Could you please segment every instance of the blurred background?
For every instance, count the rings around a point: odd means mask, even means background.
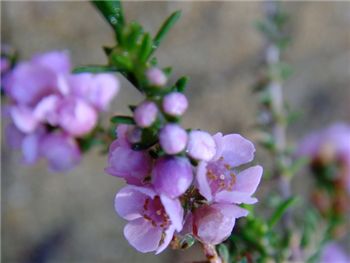
[[[113,207],[114,194],[125,184],[121,181],[102,172],[106,164],[106,156],[100,156],[98,150],[88,153],[78,168],[68,174],[50,174],[43,163],[30,167],[22,167],[20,153],[12,152],[5,144],[2,136],[1,166],[2,228],[2,262],[188,262],[201,259],[200,253],[194,249],[174,252],[169,249],[159,256],[140,254],[129,246],[122,233],[125,222],[115,214]],[[258,66],[262,56],[264,40],[254,25],[263,15],[262,2],[163,2],[124,2],[127,20],[137,20],[154,34],[163,20],[173,11],[179,9],[183,11],[182,18],[156,53],[162,66],[174,66],[174,78],[184,74],[191,76],[187,92],[191,105],[184,119],[184,127],[201,128],[214,132],[218,131],[243,133],[249,138],[256,116],[256,98],[250,90],[257,79]],[[285,60],[293,66],[294,73],[285,86],[285,95],[292,108],[299,110],[303,115],[290,129],[290,140],[298,139],[309,130],[321,128],[335,121],[350,121],[350,2],[286,2],[281,6],[290,14],[289,31],[293,41],[286,53]],[[69,49],[74,65],[106,63],[101,46],[114,44],[112,32],[101,17],[88,2],[5,2],[1,1],[1,42],[8,44],[19,50],[21,59],[29,59],[34,53],[57,49]],[[122,88],[105,118],[112,113],[128,114],[127,105],[142,100],[138,92],[122,79]]]

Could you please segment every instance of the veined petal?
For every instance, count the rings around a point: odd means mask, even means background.
[[[236,178],[236,182],[234,186],[233,185],[233,190],[236,191],[247,193],[247,194],[252,195],[256,190],[260,182],[262,176],[263,170],[262,166],[257,165],[244,170],[237,175]]]
[[[212,199],[212,195],[211,191],[207,178],[206,174],[207,172],[206,165],[207,167],[207,162],[203,161],[199,163],[199,164],[197,167],[197,174],[196,179],[198,184],[199,192],[210,202]]]
[[[124,236],[133,247],[137,250],[143,253],[154,251],[158,248],[160,240],[161,240],[163,231],[162,228],[157,227],[153,227],[151,223],[143,218],[139,218],[130,222],[125,226],[124,231]]]

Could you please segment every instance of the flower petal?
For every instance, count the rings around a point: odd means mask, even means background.
[[[230,134],[223,137],[223,141],[222,158],[223,156],[225,162],[234,167],[237,166],[247,163],[253,160],[254,156],[255,149],[253,144],[248,140],[238,134]]]
[[[134,188],[129,186],[127,186],[123,188],[116,194],[114,202],[114,207],[116,212],[123,218],[127,220],[133,220],[141,217],[141,214],[145,200],[148,196],[146,195]]]
[[[197,174],[196,178],[199,190],[200,193],[210,202],[212,199],[212,195],[211,191],[207,178],[206,174],[207,172],[206,165],[207,167],[207,162],[203,161],[199,163],[199,164],[197,167]]]
[[[236,205],[230,204],[225,204],[217,203],[219,204],[214,204],[211,206],[218,209],[222,212],[221,213],[228,217],[237,218],[244,217],[248,215],[248,210],[242,208]]]
[[[174,227],[170,227],[163,233],[165,234],[164,238],[161,243],[160,245],[156,251],[156,255],[164,251],[171,241],[173,237],[175,229]]]
[[[242,203],[249,204],[253,204],[257,202],[257,199],[253,197],[252,198],[249,194],[235,191],[220,191],[222,192],[218,192],[215,196],[215,200],[216,202],[229,203],[241,204]]]
[[[12,107],[10,110],[11,116],[14,123],[19,130],[25,133],[30,133],[34,131],[37,127],[38,123],[38,120],[34,117],[33,113],[29,108],[25,107],[17,106],[19,107]]]
[[[145,220],[144,218],[139,218],[130,222],[125,226],[124,231],[124,236],[133,247],[137,250],[144,253],[154,251],[158,248],[163,232],[161,228],[157,228],[152,226],[150,222]]]
[[[262,176],[263,170],[262,166],[257,165],[244,170],[237,175],[235,185],[233,186],[233,190],[236,191],[243,192],[249,195],[251,195],[256,191],[257,187],[259,184]]]
[[[177,231],[181,231],[183,226],[183,220],[184,212],[180,202],[178,199],[172,199],[168,197],[165,195],[160,195],[161,201],[165,209],[165,210],[169,217],[171,221],[173,226],[175,227]]]

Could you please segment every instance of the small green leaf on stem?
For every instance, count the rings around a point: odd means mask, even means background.
[[[153,40],[153,48],[152,52],[156,50],[160,44],[162,40],[166,35],[169,31],[174,25],[180,17],[181,15],[181,11],[177,11],[173,13],[172,13],[163,24],[157,33],[154,39]]]
[[[119,124],[123,124],[134,125],[135,123],[133,118],[128,116],[114,116],[109,120],[113,123]]]
[[[182,94],[185,90],[187,83],[189,79],[187,76],[184,76],[182,77],[178,80],[177,81],[174,86],[173,88],[175,91],[182,92]]]
[[[110,1],[104,0],[101,1],[97,0],[93,0],[92,2],[95,6],[101,13],[105,19],[112,27],[115,31],[116,32],[118,41],[119,41],[121,36],[120,34],[121,30],[120,30],[124,25],[125,24],[122,6],[119,0],[114,0]]]
[[[269,228],[272,228],[282,217],[289,208],[294,205],[298,202],[298,198],[294,197],[291,197],[281,202],[272,215],[268,221],[268,224]]]

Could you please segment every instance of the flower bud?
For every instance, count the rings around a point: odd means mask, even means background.
[[[184,150],[186,146],[188,137],[186,132],[183,128],[176,124],[166,124],[161,130],[159,136],[160,144],[164,151],[168,154],[176,154]]]
[[[142,103],[135,109],[134,114],[134,119],[136,123],[138,126],[143,128],[150,127],[155,121],[157,117],[158,110],[156,104],[153,102],[149,101],[145,101]]]
[[[160,87],[165,85],[167,81],[167,78],[163,71],[157,68],[152,68],[148,70],[146,74],[149,84],[153,86],[157,86]]]
[[[196,130],[189,132],[189,139],[187,147],[187,151],[188,155],[195,159],[199,160],[210,161],[214,156],[216,152],[216,145],[214,140],[212,136],[208,133],[204,131]]]
[[[162,103],[164,112],[172,116],[181,116],[186,110],[188,106],[188,101],[185,95],[179,92],[174,92],[165,96]]]
[[[163,194],[171,198],[175,198],[183,194],[188,188],[191,184],[193,179],[192,167],[188,159],[181,157],[171,157],[167,156],[161,158],[156,161],[155,166],[152,172],[152,182],[156,191],[161,194]]]

